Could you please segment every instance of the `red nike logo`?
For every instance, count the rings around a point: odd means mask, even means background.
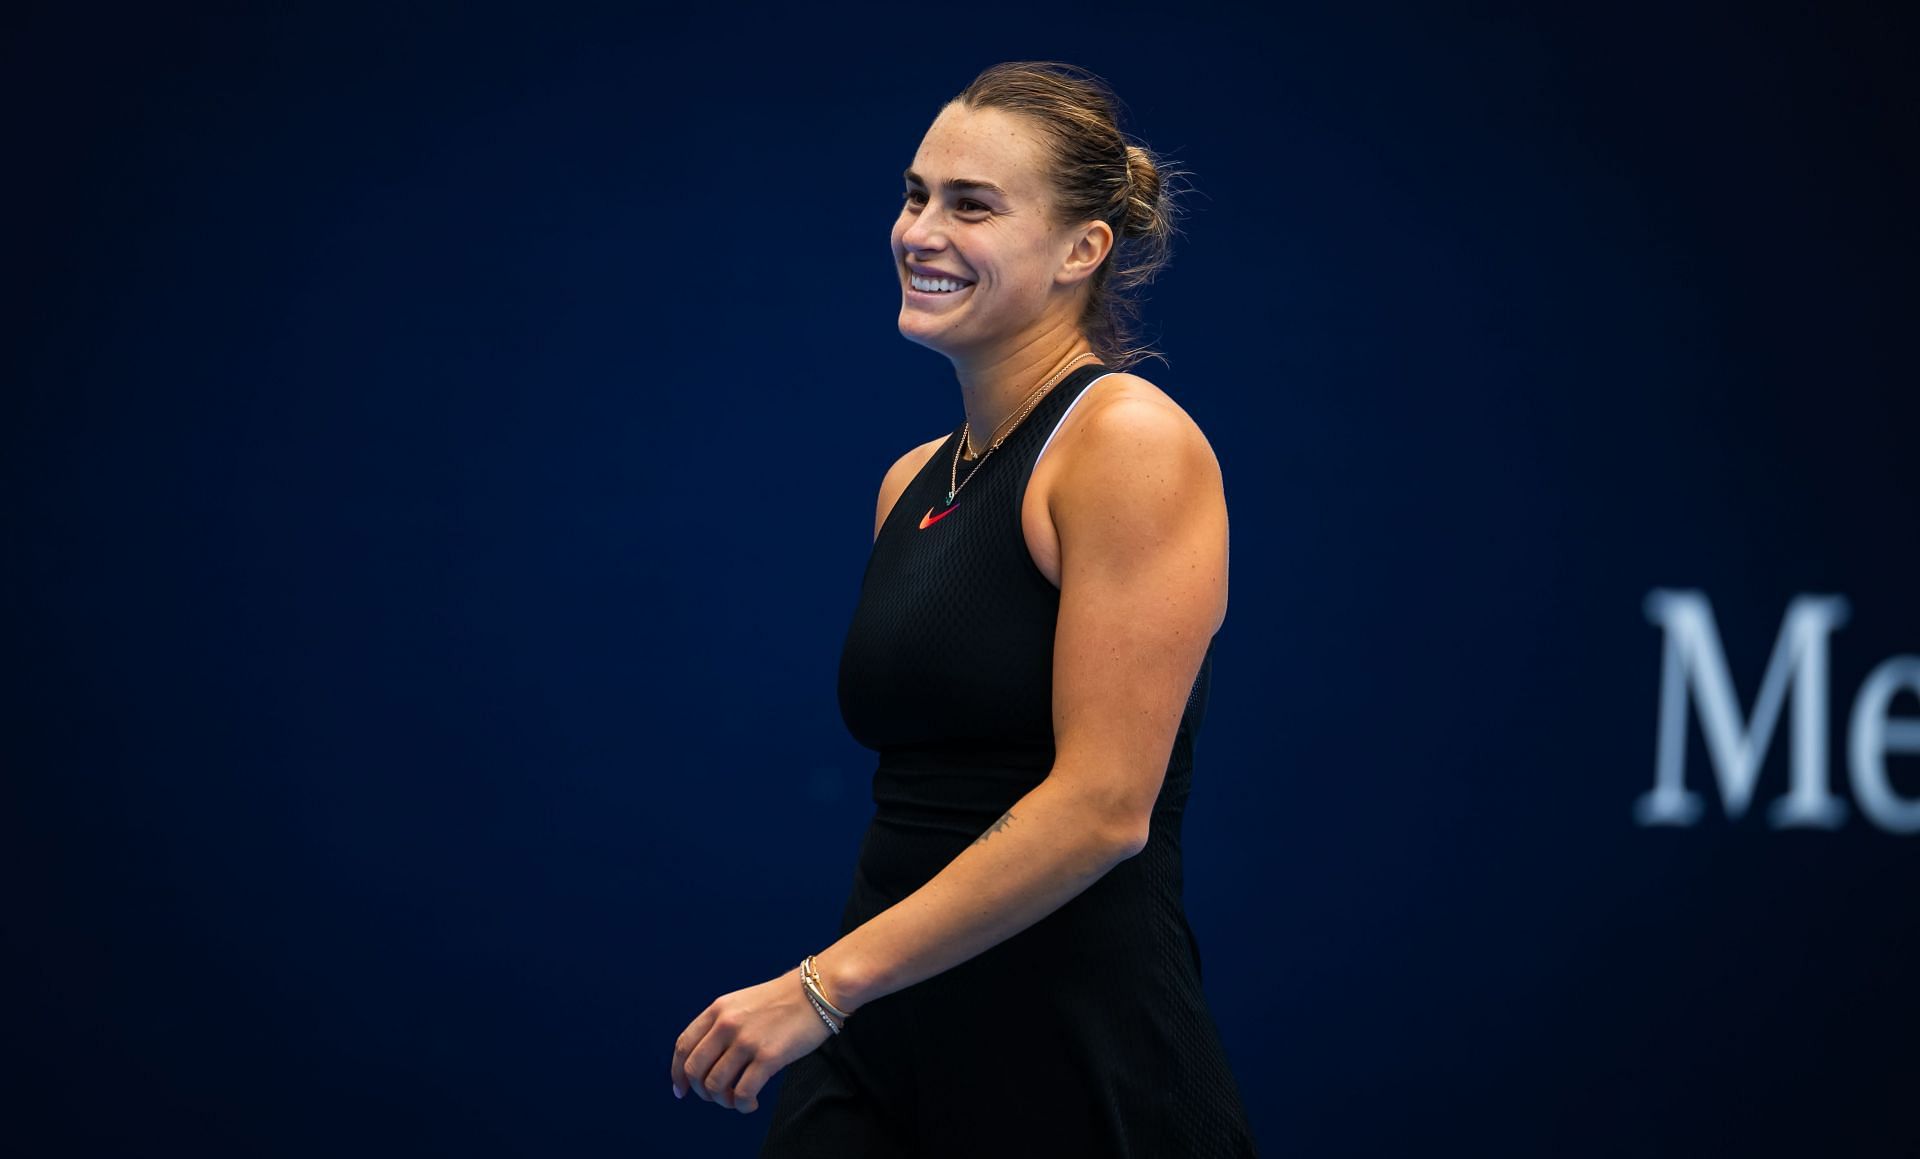
[[[949,506],[937,516],[933,514],[933,508],[930,507],[919,523],[919,529],[925,529],[957,510],[957,506]]]

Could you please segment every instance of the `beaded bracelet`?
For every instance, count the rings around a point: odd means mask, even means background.
[[[812,1003],[817,1015],[822,1018],[834,1035],[841,1033],[841,1027],[835,1024],[833,1020],[809,993],[809,999]]]

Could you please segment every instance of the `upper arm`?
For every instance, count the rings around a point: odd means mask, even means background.
[[[896,460],[883,477],[876,504],[873,535],[876,540],[887,516],[913,478],[945,439],[944,434],[915,447]]]
[[[1054,773],[1084,791],[1122,839],[1137,847],[1144,839],[1185,706],[1210,641],[1224,619],[1227,594],[1227,518],[1220,466],[1204,436],[1181,409],[1164,399],[1123,394],[1107,402],[1085,421],[1049,500],[1061,552],[1060,601],[1055,643],[1053,706],[1056,755]]]

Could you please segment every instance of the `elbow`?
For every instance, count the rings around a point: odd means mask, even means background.
[[[1111,847],[1115,861],[1121,861],[1134,857],[1144,850],[1150,838],[1150,818],[1128,818],[1114,825],[1112,830]]]
[[[1121,794],[1101,786],[1089,786],[1070,778],[1061,778],[1056,774],[1047,783],[1065,795],[1065,808],[1077,820],[1073,829],[1082,837],[1078,843],[1092,856],[1105,859],[1109,865],[1137,856],[1148,845],[1152,819],[1152,800],[1141,800],[1136,794]]]

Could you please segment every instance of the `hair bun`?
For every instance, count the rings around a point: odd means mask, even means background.
[[[1125,147],[1127,166],[1125,205],[1114,222],[1118,236],[1128,243],[1124,261],[1118,263],[1111,276],[1116,288],[1129,289],[1147,283],[1168,264],[1177,227],[1178,208],[1168,179],[1181,177],[1183,170],[1166,170],[1160,160],[1146,147],[1129,142]]]
[[[1157,166],[1151,154],[1141,146],[1129,143],[1126,147],[1128,178],[1127,206],[1122,220],[1122,235],[1129,238],[1153,235],[1164,218],[1162,179]]]

